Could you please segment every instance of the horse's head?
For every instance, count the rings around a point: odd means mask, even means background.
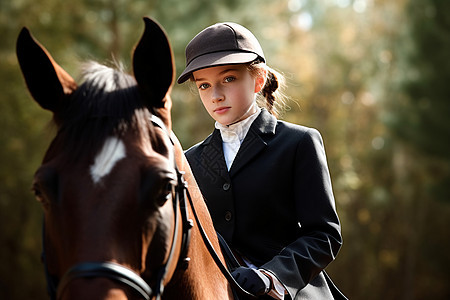
[[[156,283],[162,266],[167,262],[174,237],[174,221],[177,210],[171,201],[177,181],[173,146],[169,135],[171,126],[170,113],[171,101],[169,95],[174,77],[173,55],[167,37],[159,25],[145,17],[145,31],[133,54],[134,77],[119,70],[92,63],[83,69],[84,79],[80,86],[56,63],[45,49],[32,37],[27,29],[22,29],[17,42],[17,56],[29,90],[40,106],[52,112],[57,129],[57,133],[35,175],[33,189],[37,199],[42,204],[45,216],[44,245],[45,263],[50,286],[60,284],[58,298],[101,299],[118,295],[132,297],[137,292],[127,285],[137,285],[137,290],[144,288],[139,281],[141,277],[151,285]],[[174,266],[168,266],[163,279],[167,281],[173,272]],[[67,276],[67,271],[74,266],[76,270]]]

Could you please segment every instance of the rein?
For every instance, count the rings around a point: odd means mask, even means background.
[[[198,226],[200,233],[205,244],[210,254],[222,273],[233,288],[237,292],[241,295],[251,299],[257,299],[257,297],[244,289],[238,284],[227,268],[222,262],[219,257],[207,235],[199,219],[197,214],[191,197],[189,192],[187,192],[188,199],[192,209],[194,217]]]
[[[238,284],[225,265],[223,264],[214,248],[205,231],[201,223],[197,213],[191,196],[187,188],[187,184],[185,180],[181,178],[183,185],[178,184],[177,187],[178,189],[181,185],[184,191],[183,195],[187,195],[192,211],[203,241],[209,252],[214,261],[224,276],[237,293],[245,297],[251,299],[257,299],[257,297],[244,289]],[[152,116],[151,122],[158,126],[165,131],[172,143],[174,146],[174,144],[167,129],[161,119],[153,115]],[[184,175],[180,172],[175,164],[176,169],[178,174]],[[188,220],[191,226],[193,226],[192,220]],[[187,261],[191,260],[186,257]],[[183,210],[187,213],[187,209]],[[187,248],[186,251],[186,255],[187,257]],[[183,202],[185,204],[185,198]]]
[[[169,266],[174,262],[175,258],[176,241],[178,241],[180,217],[182,224],[182,232],[180,253],[177,259],[177,268],[187,268],[190,259],[187,255],[190,241],[191,229],[193,226],[193,221],[188,218],[188,210],[186,200],[186,196],[189,201],[193,214],[203,240],[212,258],[234,290],[244,297],[252,299],[256,299],[257,297],[243,289],[235,280],[227,268],[222,262],[219,257],[207,235],[199,219],[191,196],[187,188],[187,184],[183,177],[184,172],[180,172],[175,162],[174,165],[177,175],[177,183],[175,187],[175,195],[173,198],[173,206],[175,217],[175,226],[173,240],[167,261],[160,268],[157,273],[157,278],[154,288],[150,287],[140,275],[133,271],[119,264],[111,262],[82,262],[71,267],[60,279],[49,274],[48,269],[45,250],[45,222],[43,222],[43,230],[42,235],[43,245],[42,260],[44,267],[47,284],[47,288],[49,295],[52,300],[56,300],[60,298],[64,290],[70,282],[78,278],[86,278],[101,277],[111,279],[126,285],[136,292],[136,294],[144,299],[149,300],[154,298],[160,300],[164,290],[164,284]],[[174,144],[167,129],[161,119],[153,115],[150,122],[164,130],[173,144]]]

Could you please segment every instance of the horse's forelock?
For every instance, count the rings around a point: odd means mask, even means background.
[[[82,156],[92,156],[97,152],[107,138],[113,135],[119,136],[125,133],[129,127],[135,128],[134,132],[139,132],[143,123],[142,116],[150,114],[143,103],[137,87],[136,81],[133,76],[125,73],[120,66],[115,68],[108,67],[95,62],[90,62],[83,65],[82,70],[82,83],[76,91],[67,99],[59,113],[54,118],[60,130],[54,144],[54,152],[69,150],[72,159],[78,159]]]
[[[123,65],[115,61],[115,67],[109,67],[98,63],[93,61],[89,61],[91,62],[83,63],[81,71],[82,77],[82,81],[86,83],[91,87],[101,90],[106,93],[115,91],[115,90],[127,88],[136,85],[135,78],[125,73],[124,70]]]

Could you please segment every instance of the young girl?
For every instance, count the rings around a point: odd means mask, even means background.
[[[189,79],[195,83],[204,106],[216,123],[214,132],[202,142],[189,149],[186,154],[201,191],[205,198],[216,229],[226,241],[244,265],[231,272],[236,280],[244,289],[263,298],[288,299],[345,299],[323,270],[336,256],[342,244],[342,240],[322,138],[317,130],[277,120],[275,106],[277,102],[276,94],[281,76],[268,67],[260,44],[250,31],[236,23],[218,23],[205,29],[192,39],[186,48],[186,67],[177,82],[182,83]],[[255,101],[258,93],[266,99],[266,107],[260,108]]]

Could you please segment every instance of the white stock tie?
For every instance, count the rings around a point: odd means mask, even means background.
[[[257,107],[257,112],[253,114],[247,118],[237,123],[227,126],[225,126],[217,122],[215,123],[215,127],[220,130],[221,135],[223,143],[223,149],[225,160],[229,171],[233,162],[239,150],[240,146],[244,139],[251,125],[260,113],[261,109]]]

